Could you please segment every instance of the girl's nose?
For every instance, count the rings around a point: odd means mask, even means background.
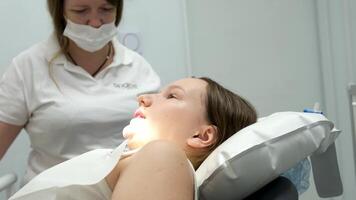
[[[143,94],[145,95],[140,95],[138,98],[138,100],[139,106],[148,107],[152,104],[152,96],[149,94]]]

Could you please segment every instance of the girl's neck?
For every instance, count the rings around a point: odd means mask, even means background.
[[[204,152],[197,150],[189,150],[185,149],[186,156],[193,166],[195,170],[197,170],[201,164],[205,159],[208,155],[208,152],[202,151]]]

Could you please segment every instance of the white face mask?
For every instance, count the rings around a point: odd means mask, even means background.
[[[76,45],[85,50],[89,52],[94,52],[99,50],[102,48],[112,40],[115,35],[117,35],[117,27],[115,26],[115,22],[114,22],[107,24],[103,24],[101,27],[97,28],[88,25],[76,24],[71,21],[67,18],[67,24],[65,29],[63,33],[64,36],[66,36],[76,43]]]

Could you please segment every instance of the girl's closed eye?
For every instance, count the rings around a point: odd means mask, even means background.
[[[173,99],[177,99],[177,95],[173,93],[169,93],[167,96],[168,99],[175,98]]]

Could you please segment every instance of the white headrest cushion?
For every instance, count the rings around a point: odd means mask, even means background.
[[[280,112],[261,119],[257,122],[239,131],[214,150],[196,171],[196,175],[199,189],[199,194],[201,199],[217,200],[228,199],[234,200],[243,198],[257,190],[314,152],[324,152],[330,144],[334,142],[340,131],[332,131],[334,126],[333,123],[320,114],[293,112]]]

